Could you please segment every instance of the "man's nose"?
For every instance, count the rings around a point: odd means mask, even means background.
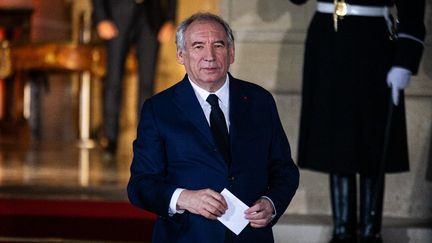
[[[207,61],[214,61],[215,59],[215,52],[213,48],[210,47],[205,49],[205,53],[204,60]]]

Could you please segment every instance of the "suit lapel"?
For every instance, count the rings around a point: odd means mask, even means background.
[[[250,108],[250,97],[246,94],[244,89],[241,88],[239,81],[234,78],[231,75],[229,76],[230,80],[230,134],[231,144],[233,144],[233,138],[238,136],[239,132],[240,132],[242,127],[245,127],[248,120],[248,112]]]
[[[185,77],[177,86],[173,96],[173,101],[177,107],[181,110],[185,117],[190,120],[190,121],[212,146],[216,146],[209,126],[201,107],[186,75]],[[230,75],[230,118],[230,128],[231,152],[232,150],[233,141],[238,142],[239,134],[241,138],[242,127],[246,128],[248,120],[250,107],[250,98],[241,86],[240,82]],[[222,156],[220,156],[221,160],[226,164]]]
[[[214,143],[210,128],[206,119],[203,111],[197,99],[194,91],[186,75],[185,78],[179,84],[174,92],[173,101],[177,107],[181,110],[186,118],[190,120],[192,124],[196,127],[199,132],[203,134],[206,139],[214,146]]]

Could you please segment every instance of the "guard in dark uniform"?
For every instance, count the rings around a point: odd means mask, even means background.
[[[158,35],[162,29],[166,31],[170,28],[173,34],[175,30],[176,4],[176,0],[92,0],[93,8],[93,16],[97,31],[101,39],[107,40],[107,72],[104,81],[103,118],[105,143],[107,151],[111,153],[115,153],[117,146],[117,139],[119,131],[119,120],[122,92],[122,83],[124,71],[124,66],[127,54],[132,44],[136,44],[136,50],[138,61],[138,75],[139,79],[138,100],[138,112],[139,112],[144,100],[153,94],[155,73],[159,46]]]
[[[383,166],[382,174],[409,171],[404,96],[402,90],[408,86],[411,76],[417,73],[423,49],[423,41],[425,36],[424,15],[425,0],[320,0],[308,30],[306,43],[303,76],[302,103],[298,158],[298,164],[302,168],[328,173],[330,177],[331,200],[334,225],[332,242],[361,242],[382,242],[381,229],[384,185],[379,168],[381,162]],[[357,223],[357,205],[356,174],[360,174],[360,224]],[[397,12],[397,27],[390,15],[390,10],[395,5]],[[308,0],[290,0],[298,5]],[[385,134],[387,126],[389,133]]]

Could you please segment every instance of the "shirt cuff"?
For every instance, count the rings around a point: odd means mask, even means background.
[[[261,198],[267,199],[271,204],[273,208],[273,212],[274,211],[271,217],[271,221],[272,220],[276,217],[277,214],[275,206],[273,202],[270,198],[266,196],[262,196]]]
[[[177,213],[181,214],[184,213],[185,210],[177,210],[177,202],[181,192],[186,189],[178,188],[174,191],[174,192],[172,196],[170,201],[169,208],[168,212],[169,216],[172,216]]]

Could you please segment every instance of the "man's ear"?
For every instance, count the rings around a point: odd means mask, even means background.
[[[230,64],[233,64],[235,60],[235,49],[233,45],[230,49],[229,47],[229,51],[230,55],[229,54],[230,61],[229,59]]]
[[[176,59],[178,63],[183,65],[184,63],[183,54],[184,54],[182,50],[178,49],[180,50],[177,50],[176,55]]]

